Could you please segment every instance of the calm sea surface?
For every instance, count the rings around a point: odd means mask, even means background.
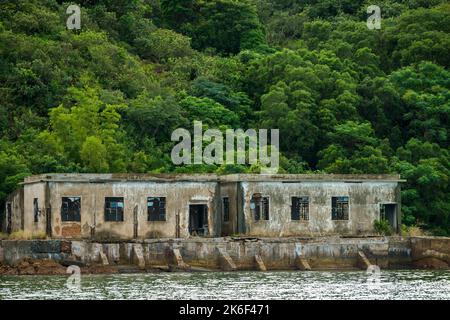
[[[0,299],[450,299],[450,271],[407,271],[382,271],[380,275],[369,275],[362,271],[350,271],[338,272],[334,271],[288,272],[228,272],[136,274],[102,275],[81,275],[80,282],[67,282],[68,277],[60,276],[0,276]]]

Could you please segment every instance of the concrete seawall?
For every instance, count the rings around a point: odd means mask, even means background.
[[[63,264],[78,263],[82,265],[136,266],[143,270],[165,265],[171,269],[188,270],[192,268],[206,268],[216,270],[300,270],[348,269],[363,268],[369,264],[375,264],[383,268],[437,268],[448,269],[450,264],[450,238],[432,237],[387,237],[355,238],[327,237],[310,239],[298,238],[203,238],[181,239],[160,239],[131,242],[103,243],[87,241],[63,240],[8,240],[0,241],[0,263],[14,266],[24,259],[49,259]]]

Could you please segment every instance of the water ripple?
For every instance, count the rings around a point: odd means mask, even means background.
[[[376,282],[369,282],[367,273],[360,271],[351,271],[339,272],[335,271],[287,272],[244,272],[190,273],[132,274],[110,275],[82,275],[79,289],[69,288],[65,285],[67,278],[62,276],[0,276],[0,299],[161,299],[296,299],[301,300],[334,299],[450,299],[450,271],[430,271],[404,270],[402,271],[383,271]]]

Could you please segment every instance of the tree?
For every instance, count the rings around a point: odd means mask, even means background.
[[[145,37],[142,37],[135,40],[137,49],[141,57],[152,59],[156,61],[159,61],[193,55],[193,51],[190,44],[191,40],[187,37],[167,29],[157,29]]]
[[[163,0],[161,6],[166,23],[171,27],[180,32],[192,37],[194,49],[202,50],[208,48],[214,48],[217,52],[225,54],[235,54],[245,49],[252,49],[264,44],[265,41],[262,27],[259,22],[255,7],[251,1],[222,0],[206,1],[199,0],[181,1],[169,1]]]
[[[179,127],[186,127],[188,123],[185,118],[186,114],[180,106],[172,96],[163,97],[159,95],[154,97],[148,92],[143,92],[140,96],[130,102],[130,106],[126,112],[128,126],[130,127],[132,132],[138,137],[146,136],[154,138],[158,142],[166,141],[170,138],[172,131]]]
[[[399,173],[408,180],[403,186],[403,205],[404,221],[409,224],[419,223],[436,234],[450,234],[448,216],[450,199],[448,184],[449,156],[449,32],[450,7],[446,0],[379,0],[383,18],[381,30],[369,30],[366,25],[368,1],[362,0],[207,0],[79,0],[82,10],[82,30],[65,30],[66,2],[51,0],[26,0],[0,2],[0,203],[25,175],[55,172],[212,172],[222,173],[260,172],[262,165],[209,165],[175,166],[170,157],[172,148],[171,133],[177,128],[190,128],[193,120],[202,120],[205,128],[257,128],[280,129],[280,172],[297,173],[322,171],[340,173]]]
[[[417,139],[410,139],[405,147],[400,147],[397,151],[397,158],[394,164],[395,169],[400,172],[407,182],[402,191],[402,210],[405,216],[405,222],[409,224],[423,224],[430,229],[434,229],[436,234],[445,235],[450,235],[450,206],[448,200],[450,196],[450,186],[449,182],[450,170],[450,155],[448,150],[440,148],[437,144],[427,142],[423,142]]]
[[[121,172],[125,170],[126,147],[120,142],[123,138],[124,134],[119,125],[121,118],[119,111],[125,109],[125,105],[105,105],[100,99],[98,89],[87,87],[83,89],[70,88],[66,100],[72,101],[73,105],[69,106],[62,105],[50,111],[50,118],[51,130],[45,133],[48,137],[47,141],[51,141],[61,145],[67,157],[84,166],[86,170],[97,170],[104,171],[108,169],[114,172]],[[96,146],[100,149],[95,151]]]
[[[448,36],[450,21],[450,5],[447,3],[436,7],[427,9],[421,8],[414,10],[407,10],[400,16],[396,25],[389,27],[386,31],[386,47],[391,49],[390,54],[393,58],[392,64],[396,67],[405,66],[425,60],[438,64],[448,68],[450,65],[450,41]]]
[[[187,114],[189,119],[191,123],[196,120],[197,121],[201,121],[211,127],[216,128],[220,126],[231,127],[239,127],[239,119],[237,115],[220,104],[209,98],[200,98],[189,96],[180,101],[180,105]]]
[[[434,142],[438,143],[444,147],[448,147],[450,142],[449,138],[448,125],[450,118],[450,72],[439,66],[428,62],[424,62],[412,67],[407,67],[394,72],[390,77],[391,81],[401,97],[404,104],[405,113],[403,118],[406,122],[406,128],[408,132],[408,138],[417,137],[425,141]]]
[[[23,181],[24,177],[25,177],[31,174],[29,170],[26,165],[20,157],[14,154],[9,154],[4,151],[0,151],[0,197],[2,204],[6,196],[14,190],[19,182]],[[2,144],[2,149],[4,147]]]
[[[318,154],[320,159],[318,163],[318,168],[328,172],[337,173],[386,173],[390,172],[389,161],[385,154],[383,154],[383,142],[378,140],[375,136],[370,123],[359,123],[351,121],[346,122],[336,126],[334,132],[329,133],[329,140],[333,142]]]
[[[248,121],[251,113],[251,106],[252,102],[244,92],[235,92],[228,86],[224,84],[212,81],[211,81],[205,77],[200,77],[192,82],[191,94],[197,97],[207,97],[224,106],[238,115],[241,120],[240,122],[244,124]]]
[[[106,160],[107,158],[107,150],[105,146],[100,139],[94,136],[89,136],[83,143],[80,152],[80,157],[83,165],[86,171],[95,173],[102,172],[109,172],[109,166]]]

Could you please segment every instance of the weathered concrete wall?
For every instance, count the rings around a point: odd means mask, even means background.
[[[358,183],[344,182],[299,182],[291,183],[269,182],[242,182],[242,186],[245,200],[244,205],[244,212],[246,224],[246,230],[248,235],[271,237],[280,237],[297,235],[310,236],[319,236],[329,234],[353,235],[373,233],[373,223],[380,216],[380,203],[397,203],[397,182],[379,182],[371,181]],[[255,221],[250,208],[250,201],[254,193],[260,193],[264,197],[269,197],[270,219]],[[309,212],[309,221],[291,221],[291,197],[308,196],[310,201]],[[333,196],[349,196],[349,219],[345,221],[333,221],[331,217],[331,200]]]
[[[230,182],[226,183],[222,183],[220,187],[221,189],[221,202],[225,196],[229,198],[229,221],[223,221],[223,211],[221,216],[222,220],[222,236],[228,236],[237,233],[237,216],[238,204],[237,200],[238,192],[238,184],[235,182]],[[222,211],[223,209],[221,204]],[[223,204],[223,202],[220,203]]]
[[[292,238],[275,239],[271,238],[252,239],[248,238],[219,238],[159,239],[129,242],[102,243],[80,240],[67,241],[59,240],[0,241],[0,262],[3,256],[4,264],[15,264],[22,259],[30,258],[35,259],[51,259],[57,261],[77,261],[89,264],[98,264],[102,262],[100,253],[105,255],[110,265],[128,265],[137,264],[134,254],[136,245],[142,249],[146,267],[166,266],[174,263],[173,249],[178,249],[184,262],[193,267],[204,267],[214,269],[220,269],[221,265],[219,249],[227,253],[239,270],[254,270],[258,268],[255,257],[259,255],[267,270],[290,270],[299,269],[298,261],[300,257],[309,264],[313,270],[340,269],[354,269],[358,267],[358,252],[364,252],[370,263],[386,268],[436,267],[436,264],[418,265],[414,263],[418,257],[422,257],[431,248],[444,253],[450,251],[450,238],[411,238],[391,237],[357,238],[324,237],[312,239]],[[450,264],[446,264],[444,268],[449,268]]]
[[[411,254],[414,267],[425,268],[442,268],[446,269],[450,264],[450,238],[446,237],[415,237],[411,239]]]
[[[13,231],[24,229],[31,232],[46,232],[53,238],[82,239],[117,238],[125,240],[134,238],[139,239],[189,237],[189,204],[205,204],[208,209],[209,236],[227,236],[237,234],[266,237],[344,235],[373,235],[373,222],[380,217],[380,203],[397,203],[398,225],[400,224],[400,197],[399,176],[339,175],[232,175],[219,177],[214,175],[141,175],[119,174],[52,174],[27,177],[22,188],[8,198],[13,206]],[[61,222],[61,207],[62,197],[81,197],[81,222]],[[107,222],[104,218],[105,197],[124,197],[124,222]],[[270,219],[256,222],[250,209],[251,196],[256,193],[269,197]],[[166,197],[166,221],[147,221],[147,197]],[[291,221],[291,198],[295,196],[309,196],[309,221]],[[349,219],[345,221],[332,221],[331,216],[331,200],[332,196],[349,196]],[[223,212],[222,203],[223,197],[228,197],[230,206],[230,218],[228,222],[223,221]],[[38,199],[40,212],[37,223],[34,221],[33,202],[34,198]],[[51,228],[46,224],[47,210],[50,214]],[[137,236],[133,233],[137,222]]]
[[[46,198],[46,188],[45,183],[39,183],[37,184],[28,184],[23,186],[24,194],[25,195],[24,199],[24,229],[30,231],[34,233],[40,232],[45,233],[46,229],[46,206],[45,202]],[[34,220],[34,198],[38,199],[39,214],[37,223]]]
[[[281,270],[298,269],[297,259],[300,257],[305,258],[313,269],[352,269],[356,267],[358,251],[362,250],[371,255],[371,261],[387,268],[390,264],[406,266],[410,264],[410,250],[402,251],[401,255],[389,256],[389,250],[400,251],[398,247],[409,240],[396,241],[391,243],[389,238],[358,238],[354,239],[332,238],[328,238],[305,240],[292,238],[276,239],[260,239],[256,241],[245,239],[235,241],[224,239],[216,239],[216,241],[209,241],[209,239],[189,240],[184,240],[177,243],[180,248],[184,261],[193,266],[217,268],[219,263],[219,254],[217,248],[224,248],[240,270],[252,270],[256,268],[255,255],[260,256],[268,270]]]
[[[22,187],[21,187],[7,197],[4,210],[2,228],[1,232],[7,232],[8,227],[10,222],[11,224],[10,229],[12,233],[18,231],[23,230],[24,226],[24,191]],[[11,214],[11,219],[12,220],[8,221],[8,212],[7,207],[9,203],[12,209]]]
[[[123,239],[133,239],[134,217],[134,212],[137,212],[138,230],[138,238],[161,238],[176,237],[177,227],[181,237],[188,237],[189,211],[189,204],[206,204],[208,208],[208,222],[211,236],[217,236],[217,230],[213,227],[216,223],[216,212],[215,195],[217,182],[137,182],[88,183],[50,182],[51,197],[50,202],[52,209],[52,222],[53,238],[89,238],[91,234],[91,228],[95,228],[95,234],[108,233],[115,237]],[[62,198],[70,196],[81,197],[81,222],[62,222],[60,211]],[[124,197],[124,222],[111,222],[105,221],[104,216],[105,197]],[[166,221],[147,221],[147,197],[166,197]],[[179,214],[179,226],[177,226],[176,217]]]
[[[29,258],[34,259],[49,259],[57,261],[60,261],[66,258],[70,255],[70,251],[64,249],[61,241],[57,240],[5,240],[0,242],[1,251],[3,252],[2,257],[4,263],[11,265],[17,264],[20,260]]]

